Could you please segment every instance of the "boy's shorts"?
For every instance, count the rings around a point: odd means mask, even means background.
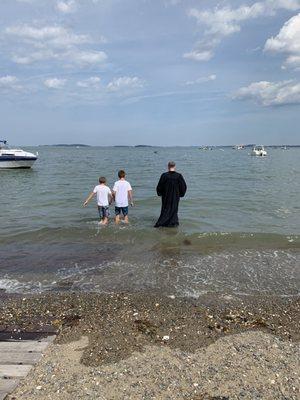
[[[108,218],[110,214],[109,210],[109,206],[98,206],[98,209],[99,215],[101,219]]]
[[[121,214],[122,213],[124,217],[128,215],[128,206],[126,207],[117,207],[116,205],[115,210],[115,215],[117,216]]]

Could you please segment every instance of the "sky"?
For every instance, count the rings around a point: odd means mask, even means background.
[[[94,145],[217,145],[254,143],[263,144],[300,144],[300,0],[223,1],[205,0],[0,0],[0,116],[1,120],[0,139],[7,139],[11,144],[32,145],[60,143],[84,143]]]

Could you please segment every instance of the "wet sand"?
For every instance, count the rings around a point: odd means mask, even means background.
[[[10,398],[21,399],[198,399],[298,399],[300,394],[299,372],[300,304],[299,298],[245,297],[236,297],[214,294],[195,299],[164,297],[159,294],[143,292],[144,293],[96,294],[72,293],[68,294],[48,294],[33,296],[2,296],[0,310],[0,330],[2,335],[24,336],[24,332],[36,335],[46,332],[58,332],[58,337],[42,361]]]

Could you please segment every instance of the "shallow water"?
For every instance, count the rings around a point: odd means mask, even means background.
[[[170,294],[194,296],[209,292],[254,294],[261,292],[285,296],[293,296],[299,294],[300,226],[300,149],[281,150],[268,148],[269,156],[265,158],[250,157],[247,150],[237,151],[231,149],[204,151],[194,148],[80,148],[41,147],[28,149],[39,152],[40,158],[32,170],[0,170],[1,194],[0,237],[0,288],[10,291],[72,290],[95,290],[100,291],[154,289]],[[112,187],[118,168],[125,168],[134,190],[136,206],[130,210],[131,225],[99,227],[95,203],[83,209],[82,202],[101,174],[106,176]],[[155,186],[169,159],[174,159],[187,181],[188,191],[180,206],[180,227],[176,229],[152,229],[159,212],[160,202],[155,193]]]

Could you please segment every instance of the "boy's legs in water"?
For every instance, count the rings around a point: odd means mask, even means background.
[[[121,214],[124,218],[124,223],[129,223],[128,214],[128,208],[126,207],[116,207],[116,211],[115,222],[117,224],[119,224],[121,220]]]
[[[124,219],[124,223],[128,224],[129,223],[128,214],[128,206],[126,207],[124,207],[122,211],[123,213]]]
[[[109,218],[109,208],[107,207],[101,207],[100,216],[100,224],[103,225],[107,225],[109,221],[108,216]]]
[[[101,225],[107,225],[108,223],[108,219],[109,218],[105,217],[101,219],[100,222]]]

